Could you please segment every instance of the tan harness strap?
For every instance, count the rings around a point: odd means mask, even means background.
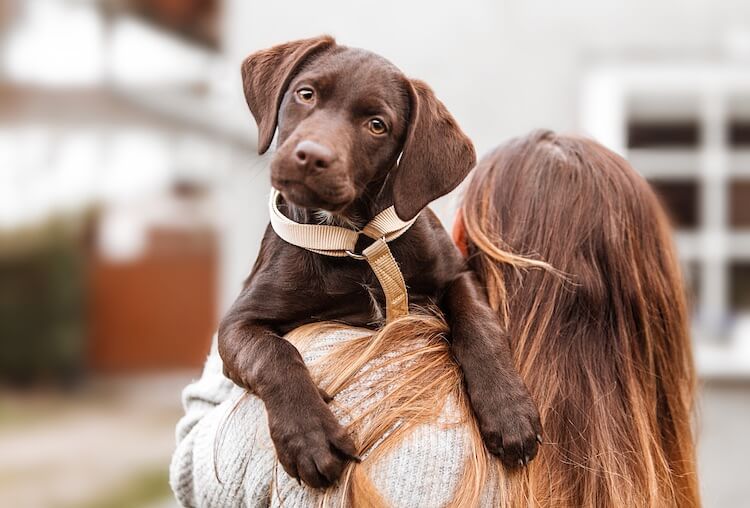
[[[377,277],[384,292],[386,301],[386,321],[389,322],[399,317],[408,315],[408,293],[402,273],[387,243],[382,238],[377,240],[362,252]]]
[[[402,235],[416,221],[417,217],[409,221],[403,221],[398,218],[394,207],[390,207],[379,214],[366,225],[361,232],[338,226],[303,224],[292,221],[280,212],[277,205],[280,194],[275,188],[271,194],[269,205],[271,224],[276,234],[286,242],[319,254],[337,257],[349,256],[353,258],[367,260],[383,289],[386,300],[386,320],[389,322],[398,317],[408,315],[408,293],[402,273],[387,243]],[[376,241],[359,254],[353,253],[361,233]]]
[[[410,221],[405,222],[400,219],[396,213],[395,207],[391,206],[377,215],[363,228],[362,233],[373,239],[385,238],[386,243],[396,238],[405,232],[415,221],[416,217]]]

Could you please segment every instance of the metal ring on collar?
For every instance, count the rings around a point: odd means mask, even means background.
[[[366,256],[359,254],[356,253],[350,250],[345,250],[345,253],[350,257],[357,260],[367,260]]]
[[[350,250],[345,250],[344,252],[350,257],[357,260],[367,260],[367,257],[361,254],[358,254]],[[379,240],[381,240],[386,243],[387,243],[385,236],[386,235],[382,235]]]

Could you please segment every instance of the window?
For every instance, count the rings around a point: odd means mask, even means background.
[[[729,183],[729,218],[730,224],[733,229],[750,229],[750,179],[732,179]]]
[[[697,122],[689,120],[633,120],[627,125],[628,148],[651,148],[655,147],[696,148],[700,141],[700,130]]]
[[[750,262],[745,261],[732,262],[729,266],[730,296],[730,302],[731,310],[735,312],[750,312]]]
[[[727,139],[730,146],[736,148],[750,148],[750,118],[736,118],[731,120],[730,119]]]
[[[675,228],[680,229],[695,229],[699,227],[699,213],[700,209],[699,196],[699,186],[697,181],[693,180],[672,180],[650,179],[649,181],[666,209]]]

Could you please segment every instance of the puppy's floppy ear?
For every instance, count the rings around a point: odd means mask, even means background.
[[[244,60],[241,70],[246,101],[258,125],[258,151],[260,155],[267,151],[272,141],[277,125],[278,110],[288,86],[297,71],[306,60],[315,54],[335,45],[335,41],[332,37],[326,35],[313,38],[293,41],[251,54]]]
[[[397,214],[402,220],[410,220],[432,201],[450,192],[463,180],[476,163],[476,157],[473,145],[444,106],[426,83],[416,80],[407,80],[407,88],[410,98],[410,118],[408,130],[401,157],[394,180],[394,203]]]

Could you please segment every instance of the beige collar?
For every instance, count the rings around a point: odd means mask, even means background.
[[[277,205],[281,193],[274,189],[271,194],[269,204],[270,220],[275,233],[286,242],[319,254],[338,257],[349,256],[356,259],[366,260],[373,270],[383,288],[386,298],[386,318],[388,322],[398,317],[408,314],[408,295],[402,273],[388,246],[389,242],[399,237],[410,228],[417,219],[418,215],[409,221],[402,221],[397,215],[393,206],[381,212],[360,231],[337,226],[327,225],[302,224],[291,220],[281,213]],[[354,252],[360,234],[364,234],[375,241],[360,254]]]

